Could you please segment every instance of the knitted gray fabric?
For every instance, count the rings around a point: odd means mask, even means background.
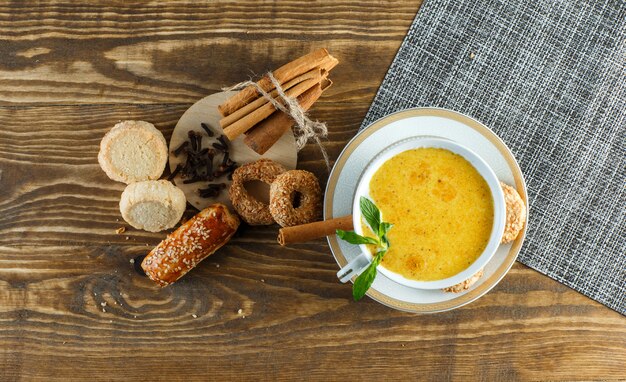
[[[439,106],[465,113],[485,123],[507,143],[520,163],[528,185],[531,221],[519,261],[626,315],[626,229],[625,224],[626,190],[626,1],[478,0],[426,0],[417,15],[378,92],[361,128],[392,112],[416,106]]]

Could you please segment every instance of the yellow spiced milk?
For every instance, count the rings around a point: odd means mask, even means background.
[[[382,260],[382,266],[409,279],[423,281],[430,281],[448,278],[464,270],[480,256],[489,241],[494,217],[492,197],[488,184],[473,166],[461,156],[444,149],[434,148],[419,148],[403,152],[386,161],[376,172],[370,182],[370,197],[382,212],[383,220],[394,225],[388,235],[391,247]]]

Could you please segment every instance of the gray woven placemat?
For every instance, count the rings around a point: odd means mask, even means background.
[[[426,0],[419,11],[363,123],[362,128],[383,116],[402,109],[419,106],[435,106],[449,108],[472,116],[493,129],[509,146],[520,163],[528,185],[531,218],[526,240],[519,261],[626,315],[626,229],[625,225],[626,189],[626,2],[622,1],[474,0]]]

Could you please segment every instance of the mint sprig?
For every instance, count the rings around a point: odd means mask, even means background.
[[[382,221],[382,214],[375,204],[370,200],[364,197],[360,197],[360,209],[362,215],[371,229],[377,237],[374,238],[362,236],[353,231],[349,231],[337,230],[336,232],[339,238],[352,244],[371,244],[377,246],[377,251],[372,261],[369,265],[355,280],[353,287],[353,297],[356,302],[364,297],[367,291],[371,286],[377,274],[377,267],[382,260],[390,245],[387,235],[388,231],[394,226],[390,223]]]

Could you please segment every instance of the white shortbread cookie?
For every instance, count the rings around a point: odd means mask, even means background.
[[[102,139],[98,156],[99,165],[111,179],[129,184],[134,182],[158,179],[163,173],[168,157],[167,143],[163,135],[153,124],[143,121],[124,121],[115,125]]]
[[[186,207],[186,199],[183,191],[178,188],[168,181],[164,180],[158,180],[156,181],[146,181],[133,183],[127,186],[122,194],[120,202],[120,211],[125,221],[135,228],[153,232],[158,232],[173,227],[179,222]]]

